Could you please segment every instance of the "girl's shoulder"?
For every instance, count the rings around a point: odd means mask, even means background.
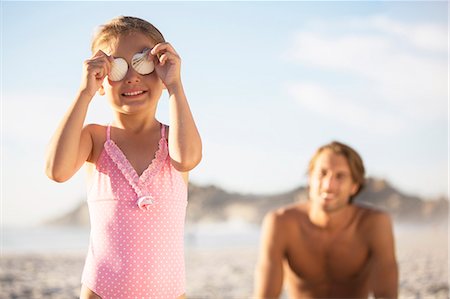
[[[90,135],[92,142],[92,150],[89,163],[90,162],[96,162],[103,149],[103,146],[107,138],[107,125],[91,124],[87,124],[83,129],[83,131],[85,131]]]
[[[95,124],[88,124],[82,129],[85,130],[91,135],[91,137],[93,142],[99,141],[103,141],[103,144],[106,140],[107,128],[109,126],[105,125]]]

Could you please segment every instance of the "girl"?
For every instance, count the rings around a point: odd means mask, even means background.
[[[200,162],[202,149],[201,141],[183,89],[180,74],[180,58],[172,46],[165,41],[161,33],[147,21],[133,17],[119,17],[100,27],[94,38],[92,44],[93,57],[85,61],[82,81],[78,94],[59,126],[50,143],[47,156],[46,173],[52,179],[58,182],[67,181],[85,163],[88,175],[88,203],[91,225],[90,243],[82,278],[81,298],[184,298],[185,288],[183,237],[187,194],[188,172]],[[107,126],[92,124],[83,127],[89,105],[96,92],[107,97],[113,111],[113,122]],[[155,119],[157,104],[164,88],[168,90],[170,105],[170,129]]]

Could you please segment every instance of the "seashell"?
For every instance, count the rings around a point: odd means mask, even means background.
[[[144,49],[144,51],[140,53],[136,53],[133,57],[131,63],[132,67],[141,75],[145,75],[149,74],[154,71],[154,64],[153,62],[148,56],[150,49]]]
[[[128,70],[128,64],[125,59],[121,58],[115,58],[113,62],[111,64],[111,68],[110,72],[108,76],[110,81],[119,81],[123,79],[125,77]]]

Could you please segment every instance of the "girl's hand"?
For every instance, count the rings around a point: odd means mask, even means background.
[[[80,88],[80,93],[85,93],[91,97],[94,97],[96,92],[101,88],[105,77],[109,74],[111,67],[111,62],[114,60],[113,57],[106,55],[102,50],[98,50],[96,54],[92,57],[84,62],[83,69],[83,77],[82,82]]]
[[[170,43],[165,42],[164,43],[160,43],[154,46],[150,53],[153,55],[156,73],[162,81],[170,93],[173,88],[177,88],[181,83],[180,71],[181,65],[181,59]]]

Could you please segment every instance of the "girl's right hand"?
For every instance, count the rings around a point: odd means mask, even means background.
[[[83,73],[82,82],[80,88],[80,93],[84,93],[92,98],[95,94],[102,86],[104,79],[109,73],[111,69],[111,63],[114,59],[113,57],[106,55],[102,50],[98,50],[96,54],[89,59],[84,62],[83,67]]]

